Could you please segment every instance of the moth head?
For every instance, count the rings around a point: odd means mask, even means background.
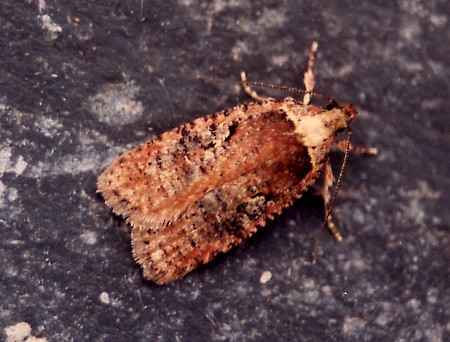
[[[356,109],[353,104],[350,103],[343,105],[342,109],[344,113],[348,119],[348,123],[349,122],[357,115],[357,113]]]

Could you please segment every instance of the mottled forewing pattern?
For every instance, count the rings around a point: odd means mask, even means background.
[[[202,118],[181,126],[158,137],[123,155],[99,177],[98,188],[113,211],[127,218],[133,227],[132,232],[133,253],[138,263],[142,265],[145,277],[161,284],[181,277],[201,264],[208,262],[219,253],[225,252],[252,234],[260,227],[299,197],[319,176],[320,164],[312,166],[307,149],[296,138],[294,124],[288,120],[280,104],[286,108],[286,101],[265,100],[264,102],[238,106],[226,111]],[[302,105],[291,99],[297,107]]]

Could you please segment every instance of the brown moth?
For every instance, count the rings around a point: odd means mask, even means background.
[[[350,123],[357,113],[352,104],[325,109],[309,104],[309,97],[314,86],[312,70],[314,54],[317,47],[316,42],[312,47],[305,79],[306,93],[303,103],[290,97],[280,100],[259,97],[246,85],[246,79],[242,77],[244,89],[257,101],[236,106],[182,125],[157,137],[126,153],[113,162],[98,178],[98,190],[115,213],[126,218],[132,227],[132,242],[134,259],[142,266],[145,278],[163,284],[180,278],[202,264],[209,263],[218,253],[224,253],[256,232],[284,208],[288,207],[316,182],[320,175],[324,171],[323,195],[328,225],[336,238],[340,239],[339,233],[334,226],[328,211],[330,196],[329,189],[334,180],[328,156],[333,145],[342,150],[343,145],[335,141],[337,133],[348,128]]]

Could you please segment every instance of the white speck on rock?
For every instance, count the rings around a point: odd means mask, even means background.
[[[45,342],[48,340],[45,338],[38,338],[31,335],[32,328],[28,322],[20,322],[18,323],[4,328],[4,332],[6,336],[6,342],[24,342],[22,341],[31,342]]]
[[[343,327],[343,332],[345,335],[349,335],[357,334],[361,332],[362,332],[366,325],[366,324],[361,318],[357,317],[345,317]]]
[[[18,192],[16,188],[9,188],[9,191],[7,197],[10,202],[15,202],[13,201],[17,200],[18,196]]]
[[[262,272],[262,273],[260,277],[260,283],[264,284],[268,282],[272,277],[272,273],[269,271],[266,271]]]
[[[2,181],[0,181],[0,206],[1,208],[4,204],[4,196],[6,189],[6,187]]]
[[[11,147],[7,146],[9,147],[4,147],[0,148],[0,175],[1,175],[10,169],[11,165],[11,161],[12,151]]]
[[[99,297],[101,302],[105,304],[110,304],[111,300],[110,299],[109,293],[105,292],[102,292]]]
[[[83,242],[89,245],[95,245],[97,242],[97,235],[95,232],[86,230],[82,232],[81,238]]]
[[[14,170],[17,175],[21,175],[24,171],[26,168],[28,164],[20,154],[15,165]]]
[[[7,337],[7,341],[9,342],[18,341],[22,341],[29,337],[31,333],[31,326],[26,322],[21,322],[11,326],[5,328],[4,331]]]
[[[142,103],[135,100],[135,98],[139,91],[139,87],[135,86],[133,81],[116,84],[107,84],[95,95],[89,98],[90,111],[98,117],[98,120],[109,125],[121,125],[133,123],[139,119],[143,114],[144,109]]]
[[[45,15],[39,15],[38,18],[40,19],[42,28],[46,30],[48,32],[50,39],[55,40],[58,36],[61,31],[62,33],[62,27],[54,22],[51,17],[47,14],[43,14]]]

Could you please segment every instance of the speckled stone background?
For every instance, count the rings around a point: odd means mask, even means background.
[[[4,340],[26,335],[49,341],[263,341],[450,341],[450,210],[449,161],[450,139],[450,2],[444,0],[378,1],[195,1],[121,1],[3,0],[0,13],[0,331]],[[199,82],[201,75],[237,80],[240,69],[247,71],[251,80],[302,87],[301,78],[309,47],[314,39],[320,44],[316,66],[317,92],[356,104],[361,116],[353,123],[354,143],[379,147],[378,158],[351,157],[335,207],[335,217],[345,238],[341,244],[325,233],[316,266],[310,263],[311,246],[323,219],[320,199],[309,194],[242,246],[175,283],[161,287],[145,281],[131,255],[129,227],[110,212],[96,193],[96,178],[103,168],[121,153],[162,132],[201,116],[248,100],[236,85]],[[270,271],[273,277],[266,283],[259,282],[263,271]],[[335,170],[339,168],[340,155],[333,158]]]

